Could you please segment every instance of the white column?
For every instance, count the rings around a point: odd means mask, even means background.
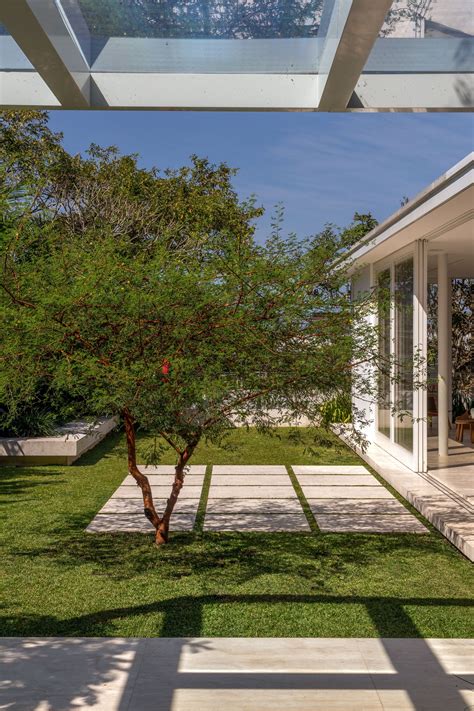
[[[448,428],[449,392],[449,343],[448,332],[449,328],[448,309],[448,293],[449,287],[447,254],[438,254],[437,270],[438,274],[438,453],[440,457],[448,457],[448,442],[449,432]]]
[[[427,367],[426,363],[427,353],[427,245],[426,240],[417,240],[415,246],[414,323],[414,351],[415,359],[414,380],[417,385],[414,390],[413,396],[414,402],[414,466],[418,472],[425,473],[427,469],[427,393],[424,386],[427,378]]]

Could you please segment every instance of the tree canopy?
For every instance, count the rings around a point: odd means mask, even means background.
[[[253,200],[240,200],[232,186],[233,171],[225,164],[214,165],[194,155],[189,166],[163,172],[139,168],[136,156],[121,156],[116,149],[92,146],[87,156],[70,156],[61,148],[59,138],[49,134],[43,117],[21,119],[7,116],[2,119],[14,136],[1,146],[0,166],[21,198],[4,189],[1,270],[1,352],[0,401],[8,418],[21,403],[45,391],[52,400],[66,394],[70,408],[93,415],[118,414],[125,424],[130,472],[143,490],[145,514],[155,527],[157,544],[167,541],[171,514],[184,481],[188,461],[202,438],[218,441],[233,426],[250,423],[264,431],[304,416],[317,423],[326,400],[349,392],[356,379],[360,392],[368,392],[372,382],[361,363],[376,359],[377,339],[364,315],[373,307],[370,295],[352,303],[347,285],[346,249],[376,224],[370,215],[356,215],[355,223],[343,230],[328,225],[320,234],[304,239],[283,235],[279,219],[264,245],[254,240],[255,221],[262,212]],[[176,450],[176,477],[164,513],[156,510],[147,478],[136,465],[135,438],[137,426],[154,433]],[[27,143],[36,142],[29,159],[22,162],[16,153],[24,135]],[[38,161],[37,150],[45,152],[45,162]]]

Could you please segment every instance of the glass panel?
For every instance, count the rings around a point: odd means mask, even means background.
[[[104,37],[142,37],[220,39],[232,39],[313,37],[317,35],[323,7],[323,0],[79,0],[78,4],[93,36]],[[63,0],[64,8],[69,3]]]
[[[422,38],[422,39],[472,37],[474,33],[474,12],[471,0],[394,0],[381,31],[381,36],[388,37]]]
[[[391,323],[390,314],[390,270],[388,269],[379,274],[378,279],[378,334],[379,360],[378,383],[378,431],[388,437],[390,437],[390,364],[391,360],[390,355],[390,327]]]
[[[103,72],[249,73],[316,73],[324,36],[335,0],[61,0],[61,5],[94,71]]]
[[[5,26],[0,23],[0,69],[7,70],[33,70],[33,67],[20,48],[11,36]]]
[[[474,29],[474,14],[472,0],[394,0],[381,31],[380,36],[373,49],[365,68],[364,72],[469,72],[473,71]]]
[[[396,265],[394,276],[394,304],[395,308],[394,321],[395,384],[395,407],[397,411],[394,424],[394,441],[409,451],[413,451],[413,309],[414,271],[412,257]]]

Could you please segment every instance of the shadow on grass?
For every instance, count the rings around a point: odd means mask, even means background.
[[[114,622],[146,615],[156,616],[156,626],[149,635],[162,637],[199,636],[203,633],[203,614],[207,606],[224,605],[316,605],[363,606],[367,611],[380,637],[395,638],[424,638],[406,611],[410,606],[430,608],[435,607],[461,607],[471,611],[474,605],[471,598],[440,598],[372,596],[317,594],[301,595],[291,594],[214,594],[197,596],[182,596],[131,606],[111,608],[64,619],[51,615],[27,614],[5,616],[2,622],[1,637],[15,636],[106,637],[112,635]]]
[[[64,482],[63,471],[60,467],[56,469],[48,467],[13,467],[9,466],[0,468],[0,496],[11,497],[17,500],[19,496],[30,492],[39,486],[52,485],[57,485]]]
[[[115,430],[110,433],[92,449],[83,454],[78,460],[71,465],[72,468],[89,467],[95,465],[100,461],[111,457],[113,452],[115,457],[122,454],[123,462],[123,466],[125,473],[127,468],[126,449],[123,443],[123,433],[119,430]]]
[[[206,607],[216,605],[342,605],[341,615],[348,605],[364,606],[382,640],[378,658],[384,664],[384,654],[389,661],[388,668],[376,674],[379,689],[402,691],[407,695],[414,709],[432,708],[433,693],[429,683],[420,684],[413,671],[419,665],[423,674],[429,673],[448,696],[446,708],[464,708],[460,689],[470,689],[469,683],[461,678],[455,685],[429,646],[425,643],[407,611],[411,606],[471,606],[473,601],[465,599],[440,599],[318,595],[204,595],[194,597],[186,596],[145,604],[103,610],[62,620],[52,616],[34,615],[8,618],[3,634],[14,634],[97,637],[93,639],[14,640],[5,642],[4,682],[1,702],[12,711],[43,707],[56,711],[73,707],[79,699],[89,707],[104,701],[104,694],[109,693],[106,708],[117,711],[152,708],[168,711],[174,706],[174,694],[177,689],[234,689],[312,690],[327,688],[328,676],[332,690],[374,690],[372,680],[366,669],[355,669],[350,672],[308,673],[257,672],[241,669],[237,678],[234,671],[224,668],[216,675],[210,671],[188,672],[179,667],[184,647],[197,654],[212,647],[212,639],[188,639],[201,636]],[[110,634],[114,622],[138,615],[154,615],[161,621],[154,634],[163,637],[187,636],[176,639],[96,639]],[[403,647],[395,637],[419,638],[419,645],[412,639],[408,648],[417,653],[411,660],[403,660]],[[117,695],[112,696],[114,684],[118,687]],[[400,636],[400,624],[404,634]]]
[[[113,580],[126,580],[156,574],[162,580],[174,581],[184,578],[199,578],[209,584],[240,585],[267,576],[281,576],[282,580],[293,577],[302,580],[312,591],[323,592],[331,587],[334,581],[355,568],[361,569],[370,564],[379,557],[397,557],[399,553],[422,557],[426,552],[435,550],[440,555],[457,555],[443,540],[415,534],[336,534],[290,533],[192,532],[172,533],[169,544],[157,550],[152,543],[152,534],[137,533],[93,534],[84,533],[84,529],[95,513],[88,511],[72,516],[64,516],[62,525],[49,532],[51,541],[44,545],[34,545],[24,548],[17,546],[11,547],[11,554],[19,558],[26,556],[41,564],[42,560],[51,568],[73,570],[82,565],[93,566],[92,575],[103,575]]]

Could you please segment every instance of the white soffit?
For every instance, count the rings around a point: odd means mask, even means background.
[[[360,246],[356,245],[349,256],[354,262],[354,266],[364,263],[374,263],[399,250],[417,239],[434,239],[450,228],[474,219],[474,153],[471,153],[397,212],[368,234]]]

